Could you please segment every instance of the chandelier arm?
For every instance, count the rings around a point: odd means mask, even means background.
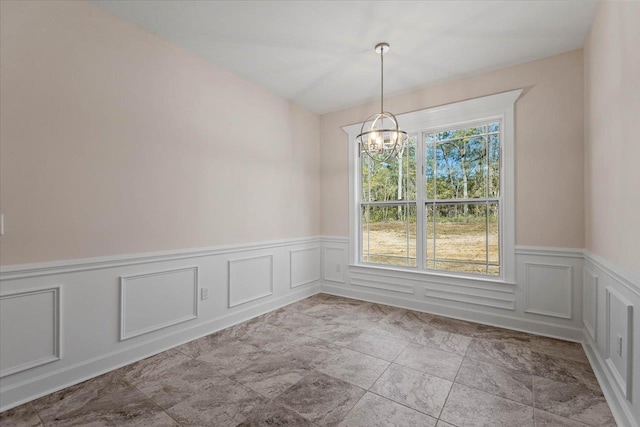
[[[363,131],[358,135],[357,135],[356,139],[361,138],[370,134],[376,134],[380,132],[396,132],[402,136],[404,140],[404,138],[408,137],[408,133],[402,130],[392,129],[380,129],[376,130],[373,130]]]

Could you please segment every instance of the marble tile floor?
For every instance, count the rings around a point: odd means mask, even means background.
[[[36,400],[0,414],[0,426],[329,426],[424,426],[428,427],[507,426],[615,426],[615,422],[581,346],[577,344],[393,307],[323,294],[309,298]]]

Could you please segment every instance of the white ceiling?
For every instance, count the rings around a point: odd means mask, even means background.
[[[170,1],[137,0],[129,1],[91,0],[101,7],[282,96],[320,114],[375,100],[379,97],[379,58],[372,49],[380,40],[390,43],[391,51],[385,55],[385,96],[406,92],[432,84],[464,77],[576,49],[582,47],[595,11],[596,0],[544,1]]]

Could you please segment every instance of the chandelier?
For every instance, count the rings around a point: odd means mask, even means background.
[[[380,113],[373,114],[366,119],[362,125],[361,132],[355,139],[360,145],[360,149],[364,152],[373,160],[379,162],[386,162],[397,156],[408,136],[406,132],[399,129],[398,123],[396,117],[392,113],[384,111],[383,95],[384,83],[384,53],[389,52],[389,43],[382,42],[375,45],[375,52],[380,54],[381,64],[381,86]]]

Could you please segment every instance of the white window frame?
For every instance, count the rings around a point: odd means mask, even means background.
[[[348,136],[349,184],[349,266],[384,270],[403,271],[431,276],[457,277],[467,279],[507,283],[515,283],[515,175],[514,166],[515,162],[514,149],[515,140],[514,123],[514,113],[515,103],[522,93],[522,89],[511,91],[397,115],[398,122],[401,128],[409,134],[418,134],[421,139],[424,129],[451,128],[468,123],[496,119],[501,121],[502,136],[501,141],[501,159],[500,188],[502,201],[500,205],[500,276],[465,275],[460,273],[418,269],[414,267],[375,265],[360,262],[360,215],[361,189],[359,148],[355,140],[361,129],[361,123],[345,126],[341,128]],[[424,153],[416,152],[417,170],[424,164]],[[416,247],[421,247],[425,241],[420,238]]]

